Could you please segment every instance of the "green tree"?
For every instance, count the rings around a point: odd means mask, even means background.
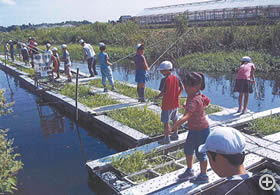
[[[15,153],[13,146],[13,140],[7,138],[7,134],[8,130],[1,130],[0,128],[0,194],[4,194],[9,193],[13,194],[13,191],[17,190],[16,186],[17,184],[17,179],[16,175],[23,165],[21,161],[16,159],[21,155]],[[14,104],[12,103],[7,103],[6,100],[4,96],[5,90],[1,88],[0,93],[0,116],[6,115],[12,112],[11,108],[10,107]]]

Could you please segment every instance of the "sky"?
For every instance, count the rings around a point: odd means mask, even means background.
[[[109,20],[117,20],[122,15],[130,15],[134,16],[145,8],[160,6],[177,4],[200,1],[206,1],[204,0],[0,0],[0,26],[6,26],[26,24],[54,23],[59,22],[72,20],[73,21],[78,21],[87,20],[93,22],[99,21],[100,22],[106,22]]]

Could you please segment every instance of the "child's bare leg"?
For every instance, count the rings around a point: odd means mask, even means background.
[[[246,110],[248,105],[248,103],[249,93],[245,93],[244,96],[245,96],[244,101],[244,110]]]
[[[242,107],[243,97],[243,93],[239,93],[239,108],[241,111]]]
[[[200,167],[201,173],[206,174],[207,170],[207,160],[203,161],[200,161]]]
[[[192,169],[193,161],[193,155],[186,155],[187,167],[191,169]]]
[[[164,133],[166,138],[169,134],[169,124],[168,123],[164,123],[164,130],[165,132]]]

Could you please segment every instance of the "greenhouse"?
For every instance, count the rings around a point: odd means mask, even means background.
[[[278,19],[280,16],[280,1],[276,0],[265,0],[267,1],[259,0],[214,0],[208,1],[165,6],[159,7],[147,8],[134,17],[134,20],[143,25],[148,24],[168,24],[173,23],[176,16],[183,14],[187,17],[190,22],[217,21],[230,20],[234,19],[239,20],[253,20],[260,17],[265,17],[271,19]]]

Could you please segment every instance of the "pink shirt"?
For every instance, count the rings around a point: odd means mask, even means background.
[[[188,121],[188,125],[191,131],[192,130],[201,130],[207,128],[209,125],[205,115],[205,111],[204,111],[207,104],[208,103],[203,101],[205,101],[201,93],[197,93],[196,95],[192,96],[188,96],[186,104],[186,113],[190,113],[192,114]]]
[[[255,70],[255,65],[252,63],[249,63],[241,65],[238,71],[238,74],[236,79],[241,79],[250,80],[251,71],[254,70]]]

